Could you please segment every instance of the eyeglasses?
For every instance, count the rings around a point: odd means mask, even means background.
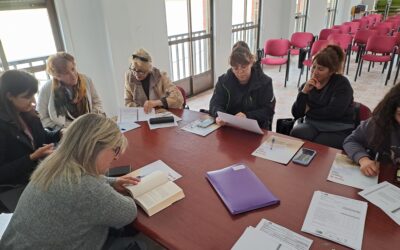
[[[132,57],[132,59],[136,59],[136,58],[144,62],[149,62],[149,59],[144,57],[133,54]]]
[[[113,149],[115,157],[119,156],[121,152],[121,147],[119,146],[115,148],[113,148]]]
[[[242,71],[242,72],[248,70],[251,65],[252,64],[247,64],[249,65],[241,65],[233,66],[231,67],[233,71],[237,72]]]
[[[147,72],[142,71],[138,70],[136,70],[136,69],[132,67],[132,65],[128,68],[133,71],[133,73],[137,75],[144,76]]]

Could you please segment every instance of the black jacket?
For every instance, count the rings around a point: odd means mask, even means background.
[[[274,109],[273,105],[274,97],[272,83],[272,79],[263,73],[262,70],[254,66],[251,72],[251,77],[248,83],[245,85],[240,84],[238,80],[230,68],[226,73],[219,77],[212,97],[210,101],[210,114],[215,117],[217,116],[217,111],[220,111],[234,115],[240,112],[244,113],[248,118],[257,120],[261,128],[267,128],[274,114]]]
[[[338,122],[350,124],[354,123],[353,93],[353,90],[347,78],[338,74],[331,75],[331,77],[327,85],[322,90],[312,89],[307,95],[301,92],[305,84],[301,86],[296,100],[292,107],[292,114],[296,120],[304,116],[313,120]],[[307,113],[304,112],[307,104],[309,108]]]
[[[30,140],[24,132],[18,128],[16,124],[4,113],[0,111],[0,185],[10,185],[27,184],[31,174],[37,165],[37,161],[31,161],[29,155],[44,144],[56,142],[60,139],[60,131],[51,132],[47,132],[43,127],[39,118],[35,116],[24,114],[21,115],[27,125],[31,130],[35,146],[34,148],[30,142]]]

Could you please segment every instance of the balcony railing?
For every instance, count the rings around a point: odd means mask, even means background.
[[[232,37],[231,35],[232,44],[236,43],[238,41],[245,41],[249,46],[250,50],[254,53],[256,52],[257,48],[256,49],[257,43],[257,33],[258,25],[253,22],[247,22],[245,23],[237,24],[232,26]]]

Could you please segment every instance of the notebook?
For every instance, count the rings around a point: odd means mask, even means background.
[[[237,214],[272,205],[279,203],[279,199],[275,197],[253,172],[250,168],[243,164],[237,164],[218,170],[207,172],[206,176],[209,181],[225,204],[231,214]]]

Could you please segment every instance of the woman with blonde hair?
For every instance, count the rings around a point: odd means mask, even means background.
[[[130,57],[131,65],[129,69],[125,74],[125,106],[130,107],[143,107],[145,112],[150,112],[152,108],[161,107],[166,109],[171,108],[183,108],[184,99],[179,89],[169,79],[166,72],[162,72],[157,68],[152,66],[152,59],[149,53],[143,49],[139,49]]]
[[[38,105],[38,109],[43,126],[51,130],[66,127],[75,119],[80,116],[87,113],[93,113],[104,114],[101,101],[98,95],[91,79],[85,75],[77,72],[75,60],[73,56],[65,52],[59,52],[48,58],[46,71],[54,78],[45,84],[39,92]]]
[[[118,249],[123,249],[127,246],[136,246],[134,239],[114,239],[108,238],[109,228],[119,228],[131,223],[136,218],[137,208],[132,198],[120,194],[124,189],[124,185],[136,185],[139,180],[133,177],[124,176],[116,178],[109,178],[104,176],[110,167],[111,162],[116,159],[126,149],[127,141],[114,121],[98,114],[86,114],[75,120],[65,133],[57,150],[43,161],[32,175],[31,180],[22,195],[12,218],[0,242],[0,249],[16,248],[21,249],[103,249],[113,244],[129,243]]]

